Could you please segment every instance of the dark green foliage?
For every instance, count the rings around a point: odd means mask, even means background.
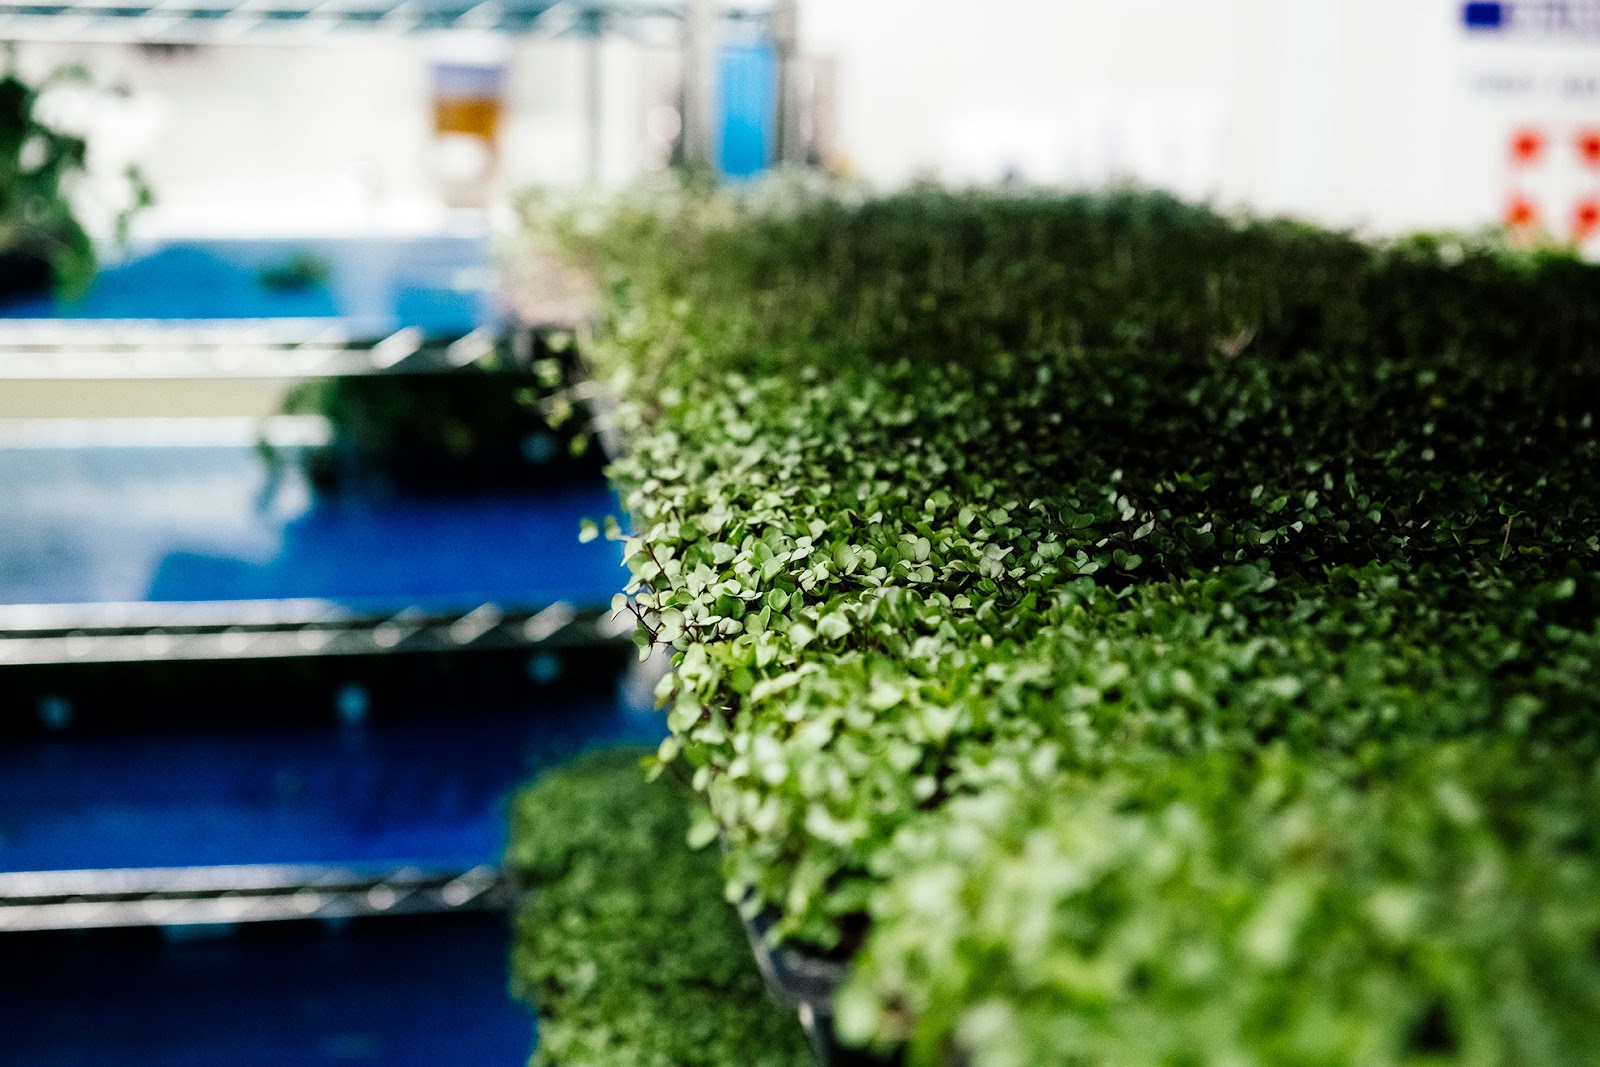
[[[299,250],[281,262],[269,265],[259,272],[258,279],[261,285],[270,291],[281,292],[306,290],[325,285],[331,277],[331,266],[325,258],[307,250]]]
[[[1296,224],[1231,220],[1157,196],[954,195],[924,190],[854,205],[805,195],[762,207],[687,198],[621,206],[608,227],[566,225],[569,246],[609,288],[611,308],[590,355],[628,397],[629,454],[613,468],[639,535],[626,545],[646,637],[674,645],[677,669],[661,690],[674,733],[661,758],[688,761],[727,842],[730,890],[782,911],[780,933],[858,959],[840,1023],[856,1039],[909,1044],[921,1064],[1600,1064],[1600,822],[1600,426],[1600,270],[1565,259],[1439,237],[1375,246]]]
[[[36,113],[41,92],[58,81],[87,81],[87,74],[80,68],[63,68],[36,86],[16,73],[9,50],[5,53],[6,69],[0,76],[0,285],[21,291],[37,281],[68,299],[82,294],[94,277],[97,264],[94,248],[70,201],[72,184],[86,169],[88,147],[83,138],[51,125]],[[125,236],[131,214],[153,203],[150,190],[137,170],[131,168],[126,175],[129,199],[117,222],[119,239]]]
[[[589,758],[549,774],[515,798],[507,868],[526,889],[513,958],[513,989],[539,1010],[539,1038],[534,1064],[570,1067],[809,1067],[809,1054],[795,1017],[767,997],[736,912],[723,901],[715,856],[688,846],[690,793],[669,780],[647,782],[639,766],[640,752],[619,752]]]
[[[333,490],[374,487],[437,492],[518,486],[550,486],[570,480],[596,478],[603,463],[588,417],[567,395],[575,359],[563,342],[560,352],[545,347],[527,370],[503,364],[490,370],[474,366],[439,374],[385,374],[314,380],[301,384],[284,399],[285,413],[323,415],[333,431],[330,444],[307,451],[304,460],[309,478],[322,489]]]

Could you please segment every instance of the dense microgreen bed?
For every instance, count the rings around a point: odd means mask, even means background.
[[[612,467],[637,533],[626,542],[643,639],[672,644],[677,668],[660,689],[673,732],[660,758],[688,765],[726,844],[729,896],[780,912],[779,934],[856,961],[839,1009],[847,1038],[908,1047],[914,1064],[1600,1063],[1600,779],[1595,758],[1600,731],[1600,271],[1571,260],[1446,237],[1375,245],[1296,224],[1230,219],[1156,195],[906,194],[857,202],[790,191],[759,202],[669,194],[556,216],[555,229],[608,298],[590,356],[623,396],[628,453]]]
[[[684,839],[689,823],[689,792],[671,780],[647,783],[638,766],[641,753],[624,751],[588,757],[547,775],[516,797],[507,868],[526,891],[518,915],[512,974],[513,990],[538,1010],[539,1034],[534,1064],[562,1067],[804,1067],[810,1057],[797,1021],[767,997],[737,914],[721,898],[715,856],[691,850]]]

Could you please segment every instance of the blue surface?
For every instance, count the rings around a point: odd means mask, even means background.
[[[1497,2],[1470,2],[1463,5],[1462,17],[1465,25],[1472,29],[1497,29],[1502,26],[1504,19],[1504,4]]]
[[[9,938],[0,947],[0,1065],[27,1067],[318,1067],[376,1063],[394,1067],[522,1067],[530,1052],[534,1025],[526,1009],[510,1001],[506,990],[507,924],[499,915],[474,915],[418,919],[382,918],[334,930],[311,924],[250,928],[212,940],[167,940],[146,931],[77,937]]]
[[[719,149],[719,168],[728,177],[751,177],[767,169],[771,164],[776,136],[777,86],[776,56],[770,44],[725,47],[720,53],[719,84],[721,111],[721,133]]]
[[[584,605],[607,605],[626,579],[616,543],[576,541],[580,519],[618,511],[614,496],[602,485],[555,491],[456,497],[316,497],[292,462],[275,471],[251,447],[0,448],[0,604],[318,598],[374,610],[407,607],[468,608],[487,602],[535,607],[562,598]]]
[[[0,748],[0,871],[293,863],[473,865],[498,862],[506,840],[506,797],[519,783],[592,747],[657,742],[665,735],[665,717],[653,710],[628,708],[618,701],[561,699],[541,708],[536,696],[516,706],[488,709],[440,708],[434,717],[396,721],[123,735],[84,735],[8,741]]]
[[[83,298],[68,304],[43,296],[0,304],[0,318],[133,319],[197,319],[320,318],[339,319],[356,335],[382,335],[404,326],[418,326],[431,335],[454,336],[489,322],[493,311],[480,288],[488,260],[487,242],[477,238],[433,237],[400,239],[210,240],[161,244],[142,248],[106,265]],[[269,289],[260,280],[262,270],[281,266],[298,253],[311,253],[331,268],[327,284],[289,291]]]
[[[496,862],[504,846],[507,796],[525,779],[588,748],[660,739],[665,718],[613,699],[533,696],[514,706],[420,708],[431,715],[361,722],[9,739],[0,748],[0,870],[291,863],[465,866]],[[320,598],[370,610],[543,604],[556,599],[604,605],[625,580],[615,544],[577,544],[578,520],[617,510],[605,487],[466,497],[315,497],[294,465],[273,469],[250,447],[0,448],[0,603]],[[150,931],[11,936],[0,942],[0,1065],[230,1067],[377,1063],[406,1067],[526,1063],[533,1038],[530,1015],[506,997],[507,931],[503,917],[482,915],[246,928],[219,938],[163,937]],[[84,299],[67,307],[42,299],[0,306],[0,317],[248,319],[338,319],[351,334],[378,334],[413,325],[440,336],[467,332],[491,315],[471,276],[486,260],[482,241],[420,241],[191,242],[148,249],[104,271]],[[307,250],[333,268],[327,284],[284,293],[262,286],[259,273]]]

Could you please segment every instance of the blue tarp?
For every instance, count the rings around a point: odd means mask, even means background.
[[[0,1063],[22,1067],[345,1067],[362,1064],[390,1067],[517,1067],[527,1062],[533,1042],[533,1022],[526,1008],[511,1001],[506,988],[507,919],[499,915],[473,915],[358,921],[343,929],[310,924],[245,928],[223,938],[174,940],[146,931],[98,933],[91,937],[12,937],[0,944],[6,965],[0,968]]]
[[[506,840],[505,796],[541,769],[563,763],[587,748],[628,743],[656,744],[665,734],[665,716],[607,698],[533,697],[499,708],[438,708],[435,716],[339,725],[262,726],[138,734],[86,734],[6,742],[0,749],[0,870],[11,871],[271,864],[330,864],[392,868],[411,864],[454,870],[498,862]],[[227,707],[228,693],[216,693],[219,711]]]
[[[445,236],[407,239],[203,240],[166,243],[136,249],[108,261],[84,297],[66,304],[45,296],[0,303],[0,318],[129,319],[179,319],[327,318],[340,321],[356,335],[383,335],[405,326],[418,326],[431,335],[457,336],[490,321],[494,310],[482,291],[488,259],[487,243],[479,238]],[[263,277],[305,254],[327,267],[328,279],[302,288],[274,289]]]
[[[320,497],[309,492],[292,460],[277,474],[252,447],[168,447],[0,448],[0,604],[317,598],[377,611],[416,606],[450,609],[489,602],[534,607],[562,598],[584,605],[607,605],[626,579],[615,543],[577,541],[580,519],[614,513],[618,504],[602,483],[554,491],[432,497],[355,495]]]
[[[407,608],[468,609],[485,602],[536,607],[561,598],[583,605],[606,605],[625,579],[616,544],[578,544],[579,518],[615,511],[615,500],[602,484],[556,492],[453,497],[315,497],[293,467],[278,477],[251,448],[88,448],[0,448],[0,600],[11,604],[323,598],[375,613]],[[345,730],[304,727],[128,736],[72,735],[0,747],[0,869],[285,863],[494,863],[503,841],[503,796],[516,782],[592,743],[661,737],[662,717],[605,701],[471,713],[440,707],[436,716]],[[229,693],[216,693],[219,710],[228,707]]]

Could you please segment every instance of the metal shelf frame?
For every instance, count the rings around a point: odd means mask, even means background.
[[[634,622],[630,616],[601,609],[580,609],[561,601],[535,611],[485,604],[467,612],[443,613],[415,610],[366,615],[320,601],[218,602],[0,606],[0,670],[22,666],[193,661],[227,661],[499,650],[529,650],[627,643]]]
[[[402,915],[503,909],[508,896],[500,870],[487,864],[465,869],[375,868],[322,865],[265,865],[253,866],[49,871],[0,873],[0,933],[158,926],[225,925],[250,922],[317,919],[333,920],[382,915]]]
[[[499,362],[499,346],[494,331],[483,327],[454,339],[431,338],[413,326],[376,339],[351,338],[342,328],[317,322],[292,320],[184,325],[166,322],[15,320],[0,324],[0,381],[29,379],[288,378],[360,376],[389,373],[422,374],[451,372],[475,365],[492,366]]]
[[[462,30],[520,36],[594,36],[612,27],[625,28],[682,22],[687,4],[670,0],[644,2],[589,0],[271,0],[0,0],[0,39],[154,42],[184,44],[325,39],[351,33],[398,35]],[[733,21],[762,21],[768,16],[764,7],[750,7],[723,11],[722,18]]]

